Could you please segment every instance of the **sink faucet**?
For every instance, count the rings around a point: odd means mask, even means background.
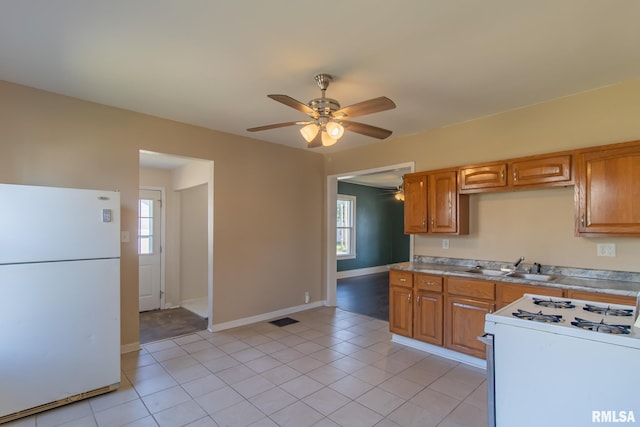
[[[501,268],[501,271],[512,273],[516,271],[517,271],[518,268],[525,259],[524,255],[523,257],[522,255],[511,267]]]
[[[522,256],[513,264],[514,270],[514,271],[518,269],[519,265],[526,259],[524,258],[526,257]]]

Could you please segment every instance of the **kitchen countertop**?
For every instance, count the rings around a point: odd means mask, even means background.
[[[532,280],[507,276],[496,276],[465,272],[477,266],[489,269],[500,270],[500,268],[509,267],[511,263],[423,256],[415,256],[413,262],[398,263],[389,265],[390,269],[400,270],[446,276],[485,280],[495,282],[501,282],[569,289],[636,297],[640,292],[640,273],[570,268],[568,267],[542,266],[540,273],[553,276],[549,281]],[[518,271],[525,272],[532,266],[524,263]]]

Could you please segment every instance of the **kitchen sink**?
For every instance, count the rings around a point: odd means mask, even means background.
[[[518,278],[527,280],[542,281],[549,281],[555,278],[554,277],[554,276],[544,274],[528,273],[513,272],[508,274],[508,277]]]
[[[495,276],[501,276],[506,274],[506,272],[500,270],[488,269],[479,268],[475,268],[473,269],[467,270],[464,272],[469,273],[470,273],[482,275]]]

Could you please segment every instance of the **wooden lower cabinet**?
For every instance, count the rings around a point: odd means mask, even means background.
[[[413,331],[413,323],[412,288],[390,285],[390,295],[389,326],[390,332],[409,337],[412,337]]]
[[[445,300],[445,347],[460,352],[484,359],[486,356],[486,349],[484,344],[476,338],[484,334],[485,314],[492,313],[495,309],[495,304],[491,301],[483,301],[462,297],[446,295]]]
[[[405,272],[399,272],[392,270],[390,276],[390,296],[389,329],[393,333],[412,338],[439,346],[443,345],[443,310],[442,277],[418,273],[414,273],[411,278],[407,277]],[[411,283],[414,287],[407,287],[404,283]],[[403,286],[398,286],[400,282]],[[400,279],[404,279],[401,283]]]
[[[424,291],[417,291],[414,309],[414,324],[413,337],[421,341],[440,346],[443,346],[443,295]]]
[[[566,290],[566,297],[569,298],[583,300],[588,301],[599,302],[624,305],[636,306],[636,297],[615,295],[584,291],[574,290]]]
[[[491,281],[448,277],[446,283],[445,291],[444,332],[444,347],[480,358],[486,358],[486,349],[484,344],[476,338],[484,334],[485,315],[495,310],[495,284]]]

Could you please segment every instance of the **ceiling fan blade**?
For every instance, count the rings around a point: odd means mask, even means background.
[[[322,142],[321,133],[323,132],[318,132],[318,133],[314,139],[310,142],[308,144],[308,148],[314,148],[322,146]]]
[[[277,95],[266,95],[270,98],[283,104],[293,108],[306,114],[313,118],[317,118],[317,112],[305,104],[290,97],[286,95],[281,95],[275,94]]]
[[[341,108],[333,113],[333,116],[337,118],[346,117],[350,118],[392,109],[396,107],[395,103],[388,98],[383,96],[365,101]]]
[[[267,130],[272,129],[289,126],[302,124],[306,124],[308,122],[301,122],[298,121],[294,122],[287,122],[281,123],[262,126],[247,129],[247,131],[252,132]]]
[[[388,137],[392,134],[392,131],[370,125],[349,121],[341,121],[341,123],[345,129],[349,131],[354,132],[379,139],[384,139]]]

